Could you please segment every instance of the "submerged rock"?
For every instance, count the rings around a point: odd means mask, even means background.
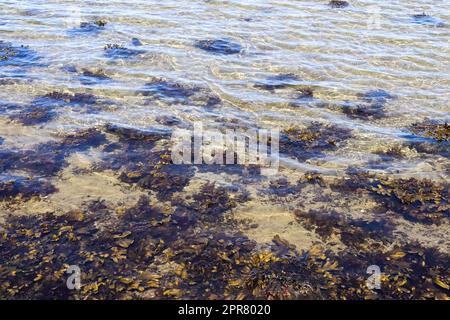
[[[200,40],[195,42],[194,46],[205,51],[210,52],[216,54],[221,54],[226,55],[237,54],[242,51],[242,47],[240,44],[232,42],[228,40],[224,39],[219,39],[215,40]]]

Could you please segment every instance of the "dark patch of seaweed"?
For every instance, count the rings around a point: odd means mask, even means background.
[[[349,2],[340,0],[331,0],[328,5],[332,8],[345,8],[349,6],[350,5]]]
[[[295,157],[299,160],[305,160],[309,158],[323,156],[324,151],[330,151],[334,150],[352,136],[350,129],[344,128],[331,124],[323,124],[316,122],[312,122],[307,128],[301,129],[297,127],[291,127],[284,130],[280,137],[280,152],[289,156]]]
[[[102,19],[99,19],[94,21],[88,22],[81,22],[79,27],[71,30],[69,30],[69,34],[74,36],[79,35],[96,35],[106,29],[107,21]]]
[[[217,106],[221,103],[221,99],[216,95],[205,88],[199,86],[182,84],[162,78],[153,77],[144,87],[137,92],[137,93],[152,99],[157,99],[172,103],[181,103],[191,105],[202,106],[206,108],[212,108]]]
[[[82,69],[81,75],[79,77],[80,82],[84,85],[94,85],[109,81],[112,79],[106,74],[106,72],[102,69]]]
[[[267,77],[265,80],[257,83],[253,86],[256,88],[273,92],[274,91],[278,89],[282,89],[290,87],[295,87],[293,86],[297,85],[300,80],[295,74],[288,73],[290,74],[281,74]]]
[[[48,108],[36,106],[30,106],[21,110],[19,113],[13,114],[10,117],[11,120],[18,122],[26,126],[43,124],[48,122],[55,118],[56,114],[51,108]]]
[[[438,27],[440,28],[445,27],[445,24],[441,21],[440,20],[429,15],[425,13],[420,13],[422,14],[416,14],[412,16],[412,22],[416,24],[424,25],[429,26]]]
[[[175,212],[165,211],[151,206],[149,198],[143,197],[136,206],[114,217],[102,203],[93,203],[83,210],[61,216],[47,215],[36,217],[9,216],[0,238],[0,261],[9,261],[0,265],[0,274],[4,280],[0,286],[0,297],[7,299],[41,298],[64,299],[127,299],[136,298],[171,299],[397,299],[448,299],[449,255],[414,244],[398,245],[388,249],[381,246],[364,251],[357,245],[337,254],[317,247],[301,253],[279,236],[274,237],[271,250],[257,249],[256,244],[238,232],[225,232],[225,226],[230,230],[233,223],[220,212],[212,223],[202,217],[214,214],[216,206],[210,204],[211,200],[225,210],[230,208],[228,196],[214,186],[207,185],[199,198],[201,213],[184,205]],[[68,290],[66,284],[68,265],[77,265],[81,269],[83,282],[80,290]],[[380,290],[370,290],[366,285],[368,265],[378,265],[383,273]],[[355,225],[348,232],[361,229],[370,231],[363,238],[378,237],[370,227]],[[170,267],[163,274],[158,267],[166,264]],[[109,225],[99,228],[107,220]]]
[[[27,46],[21,45],[19,46],[6,42],[0,40],[0,66],[28,67],[38,65],[38,61],[40,58],[38,54]]]
[[[36,196],[46,196],[56,191],[56,189],[47,181],[43,179],[39,179],[35,178],[11,175],[2,175],[0,178],[0,201],[8,200],[21,201],[25,201],[30,199]]]
[[[105,128],[106,132],[119,137],[119,142],[111,145],[106,145],[104,149],[105,155],[104,159],[95,165],[94,169],[100,171],[108,169],[118,171],[120,180],[129,183],[135,184],[143,189],[155,191],[161,199],[168,197],[175,192],[180,191],[188,184],[190,179],[194,174],[195,168],[190,165],[176,165],[172,163],[170,151],[166,148],[159,150],[153,150],[157,142],[167,141],[170,136],[170,131],[157,129],[148,130],[146,131],[109,124]]]
[[[97,147],[105,142],[105,135],[95,128],[90,129],[82,130],[69,134],[63,137],[61,141],[51,142],[39,144],[34,148],[30,150],[6,150],[0,151],[0,167],[1,171],[14,170],[24,170],[29,173],[44,176],[52,176],[56,174],[67,165],[66,159],[71,153],[85,151],[92,147]]]
[[[104,48],[104,52],[106,57],[112,59],[130,59],[145,53],[145,51],[143,50],[131,49],[125,47],[125,46],[117,44],[107,44]]]
[[[230,41],[226,39],[209,39],[207,40],[202,40],[196,41],[194,45],[195,47],[210,53],[224,55],[238,54],[242,52],[242,47],[240,44]]]
[[[332,186],[334,190],[342,192],[365,192],[370,194],[379,204],[381,209],[385,212],[389,210],[401,215],[406,219],[415,222],[426,224],[439,224],[450,217],[450,206],[449,202],[450,184],[434,182],[428,179],[404,178],[391,178],[357,171],[355,172],[349,172],[349,176]]]

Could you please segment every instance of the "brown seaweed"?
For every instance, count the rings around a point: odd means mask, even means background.
[[[351,137],[351,130],[334,125],[323,124],[316,122],[312,122],[307,128],[303,129],[296,127],[292,127],[285,129],[280,137],[280,152],[296,158],[299,160],[304,160],[310,158],[323,156],[323,152],[335,150],[341,144]]]
[[[0,167],[1,171],[14,170],[24,170],[30,173],[45,176],[50,176],[54,175],[67,166],[66,158],[72,153],[77,152],[84,151],[92,147],[98,146],[105,142],[105,136],[98,130],[93,128],[91,129],[81,130],[77,132],[68,134],[59,141],[45,143],[39,144],[34,148],[30,150],[5,150],[0,152]]]
[[[108,44],[104,46],[104,50],[105,56],[111,59],[130,59],[135,57],[144,53],[145,51],[141,50],[133,49],[126,48],[125,46],[117,44]]]
[[[210,39],[206,40],[202,40],[196,41],[194,45],[195,47],[213,54],[229,55],[234,54],[238,54],[242,51],[242,47],[240,44],[230,41],[226,39]]]
[[[349,3],[346,1],[336,0],[332,0],[329,2],[329,6],[333,8],[345,8],[349,6]]]

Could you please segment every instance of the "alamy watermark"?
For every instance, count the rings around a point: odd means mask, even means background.
[[[65,273],[69,274],[69,277],[67,278],[66,285],[69,290],[80,290],[81,286],[81,270],[79,266],[75,265],[70,265]]]
[[[368,267],[366,272],[370,275],[366,281],[366,283],[367,287],[371,290],[373,290],[377,289],[377,290],[381,289],[381,277],[382,275],[380,267],[377,265],[372,265]]]
[[[171,156],[173,164],[193,164],[198,165],[202,164],[213,165],[255,165],[259,166],[265,175],[277,174],[279,166],[279,129],[250,129],[243,131],[232,129],[227,129],[223,132],[216,129],[205,129],[202,122],[194,122],[193,130],[181,129],[176,129],[172,135],[172,142],[173,144]]]

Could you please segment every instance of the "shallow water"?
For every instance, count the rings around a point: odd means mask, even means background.
[[[106,122],[111,122],[144,128],[154,124],[154,116],[166,114],[175,116],[185,122],[202,120],[207,123],[219,117],[226,117],[225,122],[235,118],[250,126],[286,127],[288,123],[299,124],[314,120],[322,120],[354,129],[356,143],[326,160],[329,166],[341,168],[352,162],[364,166],[364,160],[370,159],[374,146],[386,142],[404,141],[404,127],[426,118],[445,119],[449,117],[450,56],[448,23],[450,6],[446,1],[426,1],[421,3],[398,1],[376,7],[377,1],[355,1],[346,9],[332,9],[323,1],[184,1],[167,1],[163,3],[148,1],[98,1],[1,1],[2,40],[30,46],[41,58],[38,66],[20,67],[2,67],[2,77],[19,79],[19,84],[3,86],[0,98],[4,101],[19,103],[30,101],[37,95],[56,90],[87,92],[112,100],[113,109],[87,116],[70,110],[60,112],[55,120],[44,125],[53,130],[63,130]],[[147,105],[135,94],[151,77],[163,77],[175,82],[206,87],[223,99],[225,106],[208,110],[190,105],[182,105],[157,101]],[[350,119],[341,113],[316,106],[321,102],[341,104],[345,102],[358,103],[357,95],[374,89],[383,89],[396,98],[387,102],[385,107],[386,117],[372,122]],[[297,84],[314,88],[314,101],[301,101],[292,108],[293,96],[289,89],[278,92],[259,90],[252,85],[271,76],[293,72],[298,78]],[[244,48],[239,55],[214,55],[194,47],[195,40],[228,38]],[[137,48],[144,52],[136,58],[111,60],[104,56],[103,47],[109,43],[115,43],[135,49],[130,42],[137,37],[144,45]],[[68,66],[79,69],[102,68],[111,77],[110,81],[82,84],[78,75],[67,71]],[[108,25],[100,32],[71,32],[82,23],[96,18],[107,19]],[[416,23],[411,16],[424,12],[441,22],[443,26]],[[408,170],[418,164],[411,161],[406,163],[391,163],[387,169]],[[440,176],[439,170],[430,170],[430,174]],[[376,24],[367,23],[373,19],[380,19]]]
[[[350,169],[398,178],[427,178],[446,187],[442,195],[447,196],[450,170],[448,139],[440,142],[414,132],[411,128],[414,124],[430,121],[442,124],[450,121],[450,1],[351,1],[347,8],[331,8],[326,1],[117,1],[0,1],[0,39],[18,50],[18,54],[0,62],[0,150],[18,152],[56,141],[69,132],[111,124],[145,130],[185,128],[199,121],[208,127],[269,128],[283,130],[292,127],[306,128],[314,121],[333,126],[323,139],[337,139],[338,143],[314,150],[306,157],[293,153],[282,153],[279,175],[294,183],[308,171],[314,171],[332,179],[345,176]],[[293,212],[300,207],[310,210],[328,208],[354,218],[377,218],[381,215],[370,197],[361,198],[353,191],[345,195],[313,186],[301,189],[294,198],[266,196],[265,191],[273,179],[236,174],[222,168],[217,171],[199,170],[188,184],[176,192],[195,195],[203,183],[211,182],[249,192],[252,199],[236,208],[234,215],[238,221],[251,221],[259,226],[245,231],[246,235],[264,247],[278,234],[301,250],[306,250],[321,241],[314,232],[307,231],[298,224]],[[131,187],[116,175],[122,170],[109,164],[105,170],[92,170],[93,166],[111,155],[96,144],[90,149],[62,151],[68,164],[47,175],[36,169],[30,173],[26,166],[2,166],[2,177],[10,178],[11,174],[28,175],[49,180],[59,191],[21,204],[2,203],[2,220],[9,213],[24,215],[49,212],[63,214],[70,209],[81,209],[91,200],[102,199],[111,209],[119,206],[132,207],[145,191],[139,185]],[[395,217],[397,231],[395,240],[417,241],[422,245],[449,252],[448,209],[441,225],[424,226],[421,222]],[[54,91],[74,94],[85,93],[95,96],[95,101],[53,101],[42,97]],[[216,46],[232,44],[228,51],[202,50],[202,40],[225,40]],[[321,243],[337,252],[346,247],[338,240]],[[42,117],[23,120],[31,111],[43,111]],[[347,130],[351,133],[340,141],[339,130]],[[419,143],[424,143],[434,151],[425,152]],[[93,24],[100,19],[108,22],[103,26]],[[119,45],[105,50],[107,44]],[[385,211],[381,217],[391,217]]]

